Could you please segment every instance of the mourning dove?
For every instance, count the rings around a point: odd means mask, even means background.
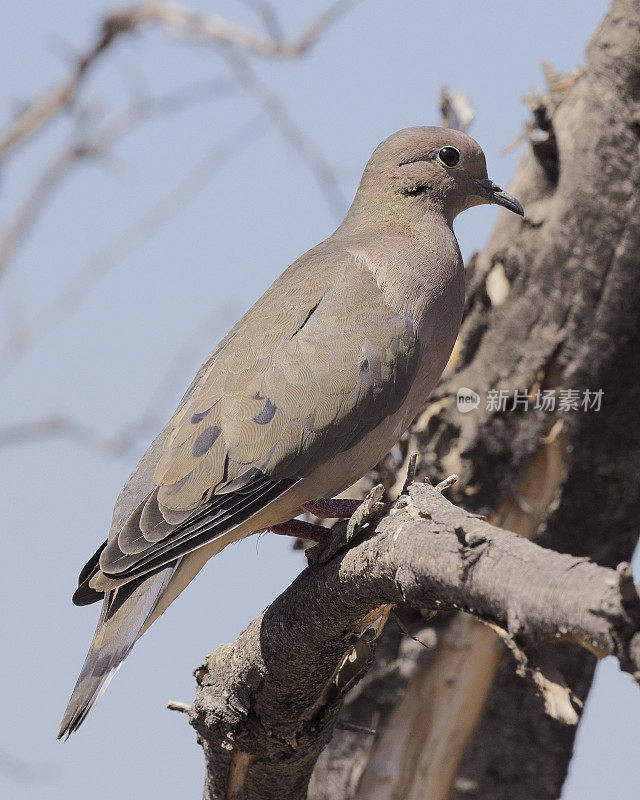
[[[59,738],[77,730],[138,638],[158,618],[210,558],[231,543],[261,530],[280,529],[314,500],[334,497],[364,475],[391,449],[423,406],[446,364],[458,333],[464,305],[464,266],[451,224],[458,213],[477,204],[494,203],[522,215],[521,204],[488,179],[483,151],[475,141],[459,131],[428,127],[405,128],[384,141],[369,159],[350,210],[334,234],[295,261],[236,324],[203,364],[170,420],[141,459],[118,498],[108,538],[82,570],[73,602],[79,605],[104,601],[96,632],[60,727]]]

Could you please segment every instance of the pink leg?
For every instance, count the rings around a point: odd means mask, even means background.
[[[311,540],[317,542],[326,542],[330,535],[330,530],[319,525],[317,525],[300,520],[294,519],[275,525],[270,529],[273,533]]]
[[[362,503],[361,500],[341,498],[337,498],[319,499],[307,502],[302,506],[305,510],[322,519],[343,519],[351,517],[352,515]]]

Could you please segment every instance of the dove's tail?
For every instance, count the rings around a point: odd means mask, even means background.
[[[93,640],[59,728],[58,738],[67,737],[79,727],[104,692],[115,673],[132,648],[157,606],[179,561],[167,565],[157,572],[142,577],[107,593]]]

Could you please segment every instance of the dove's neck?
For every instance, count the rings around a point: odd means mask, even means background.
[[[361,266],[374,274],[388,304],[399,312],[409,314],[419,329],[425,317],[433,316],[432,303],[445,302],[454,305],[456,315],[463,302],[464,290],[464,270],[461,255],[452,225],[436,195],[428,192],[418,197],[403,195],[387,186],[368,184],[365,174],[346,218],[331,239],[341,239],[344,248],[352,253]]]
[[[352,233],[363,233],[382,229],[420,238],[431,229],[447,227],[452,230],[453,220],[458,212],[449,200],[432,188],[415,194],[402,194],[392,185],[373,181],[365,172],[350,208],[339,230]]]
[[[379,228],[360,233],[352,231],[345,234],[340,232],[344,249],[354,257],[359,266],[373,274],[383,293],[386,303],[397,311],[411,316],[418,331],[425,322],[440,324],[440,312],[450,310],[458,325],[464,301],[464,267],[457,241],[451,229],[440,218],[422,230],[420,235],[408,235],[394,227]]]

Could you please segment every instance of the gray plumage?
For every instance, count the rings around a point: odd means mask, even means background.
[[[104,600],[96,634],[60,728],[59,736],[71,733],[81,723],[136,640],[198,572],[205,562],[229,543],[297,516],[306,502],[343,491],[388,452],[422,406],[448,360],[458,331],[464,302],[464,269],[451,224],[457,213],[471,206],[492,201],[522,214],[519,203],[488,180],[483,152],[466,134],[435,128],[411,128],[393,135],[377,148],[367,165],[351,209],[336,232],[289,267],[223,339],[203,365],[170,421],[143,457],[118,498],[108,539],[82,571],[74,601],[80,604]]]

